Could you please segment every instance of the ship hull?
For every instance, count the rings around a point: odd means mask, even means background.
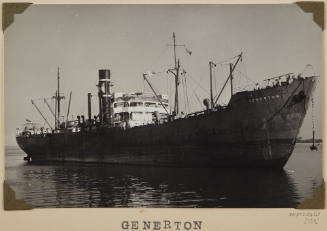
[[[297,135],[302,124],[315,83],[313,78],[299,79],[284,86],[249,92],[243,92],[232,97],[228,107],[200,113],[189,117],[157,125],[148,125],[127,129],[103,127],[84,128],[80,133],[64,132],[56,134],[38,135],[28,137],[22,136],[17,137],[17,142],[27,155],[27,159],[34,162],[57,161],[92,162],[119,164],[164,166],[183,167],[267,167],[282,168],[290,157],[294,148]]]
[[[94,162],[118,164],[141,165],[161,166],[182,167],[283,167],[288,159],[288,154],[294,145],[291,140],[275,140],[270,142],[272,148],[271,153],[276,153],[285,154],[278,157],[269,156],[266,149],[267,144],[264,142],[254,142],[242,144],[236,143],[217,143],[217,145],[210,147],[203,145],[188,145],[186,144],[177,146],[165,145],[156,145],[144,147],[136,146],[132,146],[124,148],[113,148],[102,152],[98,152],[96,147],[81,151],[79,147],[72,148],[65,151],[61,148],[55,147],[50,150],[41,145],[36,146],[27,150],[26,151],[33,162],[53,161],[58,162],[64,161],[69,162]],[[86,141],[92,145],[93,141]]]

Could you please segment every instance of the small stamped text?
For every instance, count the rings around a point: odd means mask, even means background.
[[[289,215],[291,217],[300,218],[300,217],[304,218],[303,224],[317,224],[319,223],[319,219],[320,213],[319,211],[293,211],[295,212],[290,212]]]

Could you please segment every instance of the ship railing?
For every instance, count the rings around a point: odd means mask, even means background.
[[[280,86],[286,86],[290,84],[294,81],[296,80],[300,80],[305,78],[316,77],[314,76],[309,76],[305,77],[300,74],[296,75],[293,73],[289,73],[285,74],[278,76],[267,78],[261,81],[242,86],[237,88],[236,86],[235,91],[235,93],[240,92],[247,91],[260,90],[272,88]]]
[[[199,111],[187,114],[185,117],[185,118],[197,116],[210,113],[210,112],[215,111],[225,110],[228,106],[229,105],[216,105],[214,109],[212,110],[207,110]]]
[[[44,136],[48,134],[52,134],[50,133],[52,132],[46,129],[42,130],[41,129],[33,130],[21,130],[17,129],[16,132],[16,137],[24,136],[25,137],[42,136]]]
[[[202,115],[206,113],[206,111],[198,111],[196,112],[190,113],[185,116],[187,118],[188,117],[192,117]]]

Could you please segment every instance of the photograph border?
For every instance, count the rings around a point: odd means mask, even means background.
[[[305,199],[297,209],[260,209],[196,208],[192,209],[180,208],[88,208],[76,208],[34,209],[24,201],[15,199],[15,193],[7,184],[0,184],[0,197],[3,204],[0,210],[0,223],[4,230],[92,230],[124,230],[121,224],[124,221],[162,221],[166,220],[177,221],[202,221],[202,230],[238,230],[242,229],[257,230],[295,229],[300,230],[322,230],[326,223],[325,197],[326,195],[324,182],[316,189],[314,197]],[[244,1],[186,1],[108,1],[71,1],[28,1],[34,4],[151,4],[222,4],[266,4],[293,3],[298,5],[304,12],[313,13],[313,21],[322,28],[326,25],[324,13],[321,9],[321,5],[326,6],[325,2],[309,1],[302,2],[280,1]],[[2,61],[0,65],[1,75],[1,104],[0,145],[1,149],[0,162],[0,178],[3,183],[5,162],[4,148],[5,144],[4,139],[4,74],[3,51],[2,53]],[[13,14],[23,12],[31,3],[17,3],[13,1],[3,1],[10,4],[2,5],[2,30],[14,22]],[[326,40],[325,31],[323,28],[323,61],[322,83],[325,89],[327,88],[325,79],[326,49]],[[326,145],[324,141],[322,158],[323,166],[323,180],[326,176]],[[324,103],[323,114],[323,140],[326,138],[326,107]],[[304,223],[310,218],[318,217],[318,223]],[[323,90],[323,102],[326,102],[326,92]],[[1,46],[3,50],[3,32],[1,38]],[[17,211],[4,211],[6,210],[19,210]],[[20,211],[26,209],[31,211]]]

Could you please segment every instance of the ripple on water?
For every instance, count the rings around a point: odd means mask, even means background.
[[[307,145],[297,145],[292,156],[283,171],[276,171],[257,169],[188,169],[130,166],[101,165],[91,164],[64,164],[42,165],[27,164],[22,161],[23,153],[18,149],[11,149],[6,154],[6,181],[16,192],[17,197],[26,201],[36,207],[183,207],[187,208],[200,207],[296,207],[304,198],[312,197],[314,190],[322,181],[321,152],[315,152],[314,155],[307,151]]]

